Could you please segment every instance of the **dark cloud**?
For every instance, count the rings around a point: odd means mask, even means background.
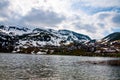
[[[42,24],[53,26],[56,26],[54,25],[61,23],[64,19],[65,21],[65,17],[58,14],[52,11],[46,11],[39,9],[33,9],[29,12],[31,13],[27,13],[29,14],[27,15],[23,18],[24,23],[27,23],[25,22],[35,24],[37,25]]]
[[[75,28],[78,29],[82,29],[92,33],[95,33],[96,32],[96,28],[92,25],[88,24],[82,24],[78,23],[76,24],[75,22]]]
[[[98,17],[98,19],[104,20],[106,18],[110,16],[110,14],[106,13],[101,13]]]
[[[5,0],[1,0],[0,3],[0,17],[1,19],[4,18],[8,19],[8,12],[9,14],[8,9],[9,5],[9,1]],[[1,22],[2,24],[2,21]]]
[[[119,24],[120,27],[120,13],[116,15],[112,18],[112,20],[115,24]]]
[[[9,2],[5,0],[1,0],[0,3],[0,10],[2,10],[9,6]]]
[[[103,23],[98,23],[97,25],[101,27],[102,28],[106,27],[105,26],[105,24]]]

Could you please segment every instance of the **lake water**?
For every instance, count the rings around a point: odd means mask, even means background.
[[[120,58],[112,58],[94,57],[88,57],[72,56],[68,56],[50,55],[37,55],[19,54],[8,54],[1,53],[0,56],[0,80],[120,80],[120,66],[101,65],[97,65],[84,63],[81,62],[88,61],[95,61],[112,60],[119,59],[120,61]]]

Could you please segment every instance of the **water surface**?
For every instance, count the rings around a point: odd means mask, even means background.
[[[95,57],[89,57],[71,56],[67,56],[49,55],[37,55],[19,54],[7,54],[1,53],[0,56],[0,80],[120,80],[120,66],[110,65],[109,64],[105,65],[93,64],[87,63],[88,60],[89,62],[96,61],[103,61],[116,60],[120,60],[120,58],[113,58]]]

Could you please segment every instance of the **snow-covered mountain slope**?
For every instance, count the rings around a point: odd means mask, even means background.
[[[15,41],[16,43],[15,39],[15,36],[14,36],[10,34],[4,30],[1,30],[0,28],[0,52],[10,52],[14,49]]]
[[[70,41],[74,40],[79,41],[80,39],[80,41],[84,40],[82,41],[91,40],[90,37],[89,37],[86,35],[80,34],[72,31],[66,30],[60,30],[57,32],[63,36],[66,36],[67,38],[67,40],[72,40]]]
[[[117,32],[110,34],[101,40],[109,42],[111,41],[120,40],[120,32]]]
[[[63,45],[68,44],[74,42],[84,42],[90,40],[91,40],[88,36],[81,34],[71,31],[67,30],[60,30],[56,31],[58,30],[48,29],[42,29],[38,28],[34,29],[31,33],[24,34],[19,36],[20,43],[21,41],[22,43],[26,41],[28,42],[29,40],[32,44],[33,41],[34,45],[38,46],[37,45],[37,44],[40,45],[49,45],[60,46],[61,44],[65,44]]]
[[[11,45],[15,47],[14,48],[17,50],[15,51],[19,51],[20,48],[36,47],[43,47],[47,45],[52,46],[56,46],[67,45],[71,43],[78,42],[78,43],[81,42],[85,42],[91,40],[87,35],[80,34],[72,31],[66,30],[61,30],[45,29],[36,28],[34,29],[30,29],[25,27],[13,26],[8,26],[0,25],[0,44],[1,42],[0,46],[2,47],[3,46],[3,42],[5,42],[5,46]]]
[[[6,32],[11,34],[18,35],[24,34],[32,31],[29,29],[30,28],[19,26],[10,26],[0,25],[0,30],[2,30],[6,31]]]

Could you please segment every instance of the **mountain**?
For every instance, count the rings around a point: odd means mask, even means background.
[[[19,35],[27,33],[31,31],[29,28],[20,26],[10,26],[0,25],[0,30],[3,30],[7,32],[15,35]]]
[[[109,42],[113,41],[120,40],[120,32],[117,32],[110,34],[102,39],[103,40]]]
[[[60,30],[46,29],[42,29],[38,28],[30,29],[26,27],[16,26],[10,26],[0,25],[0,46],[1,50],[0,53],[3,49],[6,51],[8,51],[10,49],[11,52],[14,47],[14,52],[19,52],[23,49],[26,49],[32,47],[32,49],[36,47],[42,47],[42,48],[46,46],[59,46],[68,45],[75,42],[80,43],[82,42],[83,43],[87,41],[90,41],[91,40],[89,36],[82,34],[77,33],[69,30]]]
[[[32,30],[32,32],[25,34],[20,35],[19,38],[21,44],[28,42],[32,43],[34,46],[39,46],[37,45],[45,46],[45,45],[60,46],[62,44],[67,45],[65,44],[69,44],[75,42],[84,42],[90,40],[91,40],[88,36],[81,34],[71,31],[67,30],[60,30],[56,31],[58,30],[48,29],[44,29],[36,28]]]
[[[15,36],[10,34],[4,30],[1,30],[0,28],[0,52],[11,52],[14,48],[15,40]]]
[[[90,37],[89,37],[86,35],[80,34],[72,31],[66,30],[59,30],[58,33],[64,36],[68,36],[67,39],[68,40],[79,40],[77,41],[82,40],[80,41],[84,40],[82,41],[91,40]]]
[[[117,32],[110,34],[102,39],[101,41],[91,40],[91,38],[89,36],[72,31],[68,30],[60,30],[48,29],[34,28],[30,28],[18,26],[10,26],[0,25],[0,52],[9,52],[20,53],[37,54],[71,54],[80,55],[83,53],[84,56],[88,51],[88,56],[90,52],[93,53],[119,53],[120,51],[120,32]]]

